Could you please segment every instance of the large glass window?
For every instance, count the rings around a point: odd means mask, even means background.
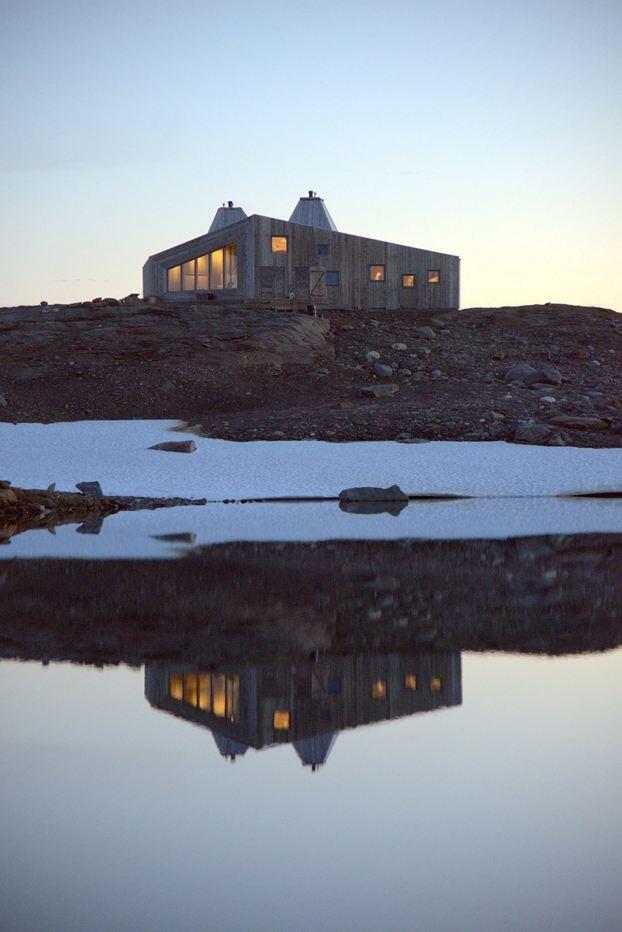
[[[181,265],[181,278],[182,290],[187,291],[195,291],[195,260],[193,259]]]
[[[224,283],[226,289],[238,287],[237,264],[237,244],[232,244],[224,247]]]
[[[167,292],[173,292],[181,290],[181,266],[176,266],[167,270]]]
[[[286,236],[271,236],[271,247],[273,253],[287,253],[288,242]]]
[[[223,249],[220,249],[210,253],[210,286],[212,290],[222,290],[224,286],[224,266]]]
[[[209,255],[204,255],[197,258],[196,263],[196,290],[209,290]]]
[[[369,268],[369,280],[373,282],[385,282],[385,265],[371,265]]]

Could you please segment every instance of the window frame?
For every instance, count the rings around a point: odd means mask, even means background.
[[[271,234],[271,255],[287,255],[289,252],[289,238],[287,234]],[[274,239],[285,240],[285,250],[274,250]]]
[[[413,289],[416,285],[416,275],[413,273],[402,273],[401,278],[401,287],[407,289]],[[406,284],[405,281],[406,278],[412,278],[412,284]]]
[[[441,280],[441,273],[440,269],[429,269],[427,273],[427,284],[440,284]],[[436,277],[435,279],[431,278],[434,274]]]
[[[386,283],[386,264],[382,263],[373,263],[368,266],[368,283],[382,284]],[[372,269],[382,269],[382,279],[372,278]]]

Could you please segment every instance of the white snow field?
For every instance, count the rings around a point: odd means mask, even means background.
[[[392,441],[339,443],[315,441],[264,441],[241,443],[197,437],[174,430],[178,421],[117,421],[70,422],[49,424],[0,424],[0,477],[20,486],[44,488],[54,481],[59,490],[72,490],[77,482],[98,480],[106,494],[203,497],[216,501],[233,498],[334,497],[345,487],[365,485],[386,486],[396,483],[409,495],[459,495],[476,497],[522,496],[547,496],[585,492],[622,492],[622,450],[528,446],[496,442],[437,442],[406,444]],[[149,450],[149,446],[164,440],[179,440],[192,437],[199,448],[192,455]]]

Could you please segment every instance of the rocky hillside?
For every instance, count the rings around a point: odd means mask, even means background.
[[[0,419],[17,422],[93,418],[180,418],[208,436],[238,439],[290,438],[353,439],[498,439],[559,445],[622,446],[622,317],[611,310],[560,305],[472,309],[442,312],[352,312],[334,309],[323,320],[283,311],[210,306],[157,307],[134,300],[113,306],[100,301],[74,306],[0,309]]]

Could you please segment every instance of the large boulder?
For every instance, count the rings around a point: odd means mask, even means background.
[[[339,494],[339,498],[340,502],[354,502],[358,503],[363,502],[369,503],[386,502],[408,502],[410,497],[395,484],[387,488],[375,487],[355,487],[342,490]]]

